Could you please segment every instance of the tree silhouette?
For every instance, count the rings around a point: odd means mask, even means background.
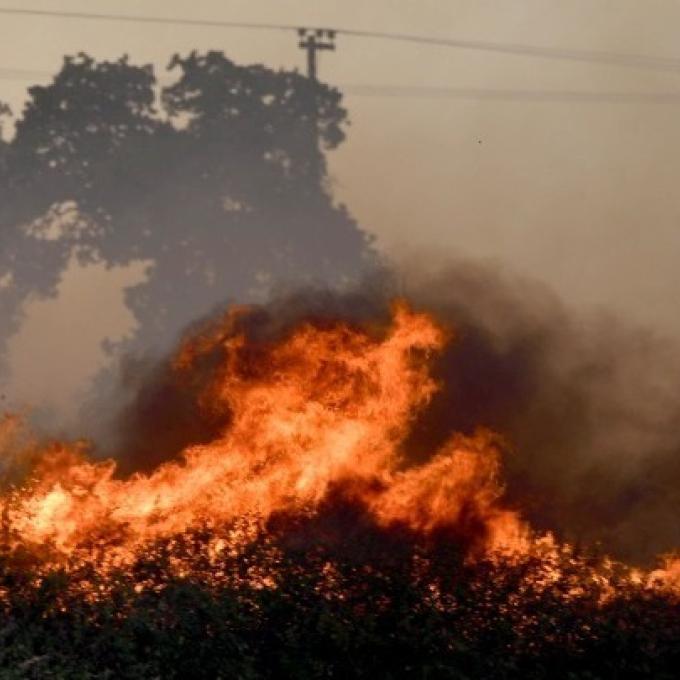
[[[137,351],[166,346],[182,326],[226,298],[245,300],[260,298],[276,282],[322,281],[333,286],[356,277],[373,255],[369,239],[342,206],[335,204],[329,190],[324,153],[342,143],[347,114],[339,91],[292,72],[235,64],[219,52],[174,57],[169,68],[179,77],[159,93],[152,67],[132,65],[126,57],[114,62],[99,62],[84,54],[68,58],[50,85],[30,88],[28,102],[16,126],[16,134],[0,156],[3,178],[0,194],[0,282],[11,282],[0,290],[5,339],[17,326],[21,304],[29,294],[51,295],[71,258],[120,266],[141,260],[150,262],[149,280],[127,291],[127,300],[140,328],[126,348]]]

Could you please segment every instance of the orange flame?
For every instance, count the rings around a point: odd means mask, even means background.
[[[225,522],[244,516],[270,517],[276,513],[314,513],[331,491],[340,488],[364,509],[378,526],[399,525],[425,535],[449,528],[457,531],[476,530],[476,549],[526,550],[529,533],[516,514],[499,507],[498,450],[490,433],[452,439],[425,464],[410,467],[400,448],[416,415],[437,388],[429,373],[430,356],[444,345],[447,334],[427,315],[410,311],[404,303],[396,303],[390,326],[380,334],[339,322],[322,326],[306,322],[278,342],[253,342],[236,329],[244,310],[232,310],[217,326],[183,344],[174,361],[176,372],[189,374],[196,363],[215,351],[221,357],[199,399],[201,407],[231,412],[230,424],[214,442],[188,447],[177,461],[165,463],[148,475],[137,474],[125,480],[115,478],[115,462],[90,462],[77,448],[56,444],[41,453],[29,484],[1,500],[6,532],[10,544],[50,544],[58,554],[68,555],[86,545],[107,543],[120,560],[131,556],[144,541],[181,532],[202,521]]]
[[[88,459],[85,445],[56,443],[40,448],[22,436],[17,418],[0,421],[0,469],[24,473],[24,483],[4,493],[0,500],[3,545],[9,548],[23,547],[41,558],[47,566],[66,560],[95,560],[99,569],[132,563],[148,541],[172,537],[205,524],[237,527],[217,534],[208,548],[211,555],[231,553],[249,540],[252,525],[263,526],[272,517],[314,517],[338,496],[358,509],[378,528],[405,530],[421,538],[449,536],[465,545],[471,557],[491,556],[536,558],[541,566],[533,583],[547,587],[564,576],[564,566],[576,562],[569,545],[558,545],[552,536],[535,537],[517,513],[501,505],[499,438],[484,430],[471,437],[454,436],[424,463],[414,464],[403,449],[414,419],[438,389],[430,374],[431,357],[444,347],[449,335],[428,315],[411,311],[405,303],[397,302],[387,328],[360,327],[343,322],[303,323],[277,341],[253,339],[240,328],[248,310],[234,309],[206,331],[186,341],[175,356],[173,369],[181,379],[194,380],[200,366],[211,368],[198,396],[198,407],[229,416],[228,424],[212,442],[187,447],[176,460],[164,463],[150,473],[117,479],[115,462]],[[680,560],[669,558],[664,567],[646,574],[606,560],[588,577],[601,585],[603,599],[614,595],[617,578],[637,587],[680,592]],[[266,587],[271,578],[265,574],[251,574],[256,587]],[[568,592],[577,596],[582,586],[577,581]]]

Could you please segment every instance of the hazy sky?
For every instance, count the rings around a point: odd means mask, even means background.
[[[556,99],[347,95],[352,122],[347,143],[332,156],[332,169],[337,194],[386,249],[408,250],[428,248],[496,260],[500,265],[546,281],[574,305],[605,306],[666,333],[680,334],[676,297],[680,274],[680,72],[638,69],[339,36],[337,52],[322,54],[320,77],[336,85],[425,86],[480,90],[547,91],[562,93]],[[426,0],[412,1],[234,0],[50,1],[31,0],[14,6],[352,28],[568,49],[593,50],[680,58],[680,2],[655,0]],[[206,28],[1,16],[0,64],[2,68],[55,72],[64,53],[85,51],[97,57],[115,58],[126,52],[134,62],[152,62],[163,68],[174,51],[221,49],[238,62],[302,68],[304,61],[294,34]],[[51,346],[28,326],[15,344],[33,367],[54,358],[54,349],[74,341],[66,323],[65,336],[51,335]],[[677,99],[578,100],[568,95],[572,91],[596,93],[678,93]],[[0,80],[0,97],[20,112],[28,81],[19,77]],[[121,273],[91,276],[113,293],[108,309],[112,309]],[[72,300],[88,297],[77,276],[64,284]],[[79,370],[85,372],[98,361],[97,338],[88,337],[89,358]],[[69,312],[82,320],[98,313],[82,301]],[[125,324],[126,315],[120,303],[117,323]]]

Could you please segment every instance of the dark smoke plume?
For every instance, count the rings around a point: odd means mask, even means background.
[[[680,545],[680,380],[674,373],[677,350],[652,334],[605,313],[588,315],[572,313],[543,285],[505,275],[491,265],[461,262],[435,267],[428,261],[378,273],[353,293],[342,294],[316,290],[300,291],[256,308],[243,320],[245,332],[257,338],[279,336],[301,319],[341,318],[379,328],[388,317],[390,299],[405,296],[415,308],[428,310],[454,332],[454,339],[435,361],[433,370],[441,389],[416,421],[403,453],[414,460],[426,460],[452,432],[471,433],[481,426],[503,435],[508,445],[504,463],[508,501],[540,531],[553,530],[559,537],[600,549],[616,557],[644,563]],[[128,363],[128,401],[116,421],[115,454],[124,473],[148,469],[177,454],[188,444],[211,440],[228,422],[228,416],[197,408],[197,396],[211,369],[209,359],[189,381],[177,377],[169,360],[141,369],[140,364]]]

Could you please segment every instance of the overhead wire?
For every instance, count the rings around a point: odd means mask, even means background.
[[[509,101],[549,102],[555,101],[626,103],[680,103],[680,91],[655,92],[595,91],[500,89],[469,88],[359,84],[348,84],[340,87],[342,92],[357,96],[414,98],[429,99],[463,99]]]
[[[474,40],[469,40],[401,33],[395,33],[339,27],[323,27],[323,30],[331,31],[338,35],[359,38],[366,38],[413,43],[423,45],[436,46],[560,60],[589,62],[628,67],[672,71],[680,71],[680,58],[597,51],[547,47]],[[10,7],[0,7],[0,14],[7,15],[124,22],[238,29],[247,30],[293,31],[300,30],[300,25],[286,24],[229,21],[216,19],[201,19],[106,13],[78,12]]]
[[[494,89],[476,88],[465,88],[413,85],[406,86],[362,83],[340,83],[336,85],[343,94],[365,97],[392,97],[416,99],[494,100],[499,101],[557,102],[566,101],[576,102],[638,103],[661,104],[680,104],[680,92],[633,92],[613,91],[607,92],[560,90]],[[47,71],[7,68],[0,68],[0,80],[30,81],[34,79],[41,80],[54,77],[54,73]],[[170,78],[160,78],[159,81],[170,81]]]
[[[433,99],[461,99],[547,102],[551,101],[680,103],[680,92],[599,92],[499,89],[459,88],[428,86],[409,86],[362,84],[340,85],[343,92],[358,96]],[[624,66],[680,71],[680,59],[605,52],[575,50],[457,39],[341,28],[325,29],[344,36],[407,42],[418,44],[567,60],[596,62]],[[8,15],[46,17],[65,19],[98,20],[254,30],[297,31],[299,27],[292,24],[261,23],[138,15],[64,11],[9,7],[0,7],[0,14]],[[15,68],[0,68],[0,79],[22,81],[53,76],[50,72]]]

